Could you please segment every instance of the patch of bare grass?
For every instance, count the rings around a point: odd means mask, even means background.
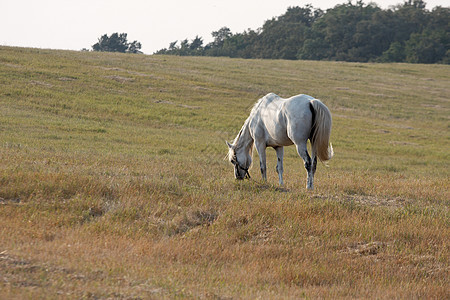
[[[326,200],[332,199],[335,201],[342,203],[356,203],[362,205],[372,206],[391,207],[396,208],[400,207],[404,207],[415,202],[411,199],[406,199],[402,197],[387,198],[380,196],[363,195],[353,194],[355,191],[349,190],[346,192],[350,192],[350,194],[339,196],[335,196],[331,197],[328,195],[315,195],[314,198]]]
[[[131,82],[135,80],[132,78],[116,75],[107,75],[109,76],[105,76],[105,78],[111,79],[120,83],[122,83]]]
[[[175,234],[182,234],[187,232],[193,230],[199,226],[210,226],[214,222],[217,217],[217,213],[212,211],[208,211],[195,209],[193,210],[189,210],[186,212],[184,212],[180,215],[174,217],[165,227],[165,231],[169,236]]]

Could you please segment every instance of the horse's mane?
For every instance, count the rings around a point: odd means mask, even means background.
[[[232,144],[236,146],[238,148],[242,147],[242,143],[247,142],[239,138],[244,134],[249,135],[248,128],[249,123],[258,111],[263,101],[264,101],[270,97],[280,97],[273,93],[269,93],[263,97],[258,100],[253,106],[250,112],[249,116],[245,121],[238,134],[234,139]],[[226,156],[227,159],[231,160],[234,155],[234,150],[230,149],[229,153]],[[250,141],[251,145],[249,148],[249,154],[252,155],[253,145],[253,139],[251,142]]]
[[[235,139],[234,138],[233,145],[241,146],[239,144],[239,143],[241,135],[242,135],[248,126],[248,124],[253,117],[254,117],[258,110],[260,106],[263,101],[270,97],[280,97],[273,93],[270,93],[266,95],[258,100],[253,106],[250,112],[249,116],[245,121],[238,134]]]
[[[262,102],[270,97],[270,98],[275,97],[277,97],[278,99],[279,96],[273,93],[270,93],[266,95],[258,100],[253,106],[251,110],[249,118],[247,119],[248,121],[251,117],[255,115],[259,108]]]
[[[247,118],[248,121],[251,116],[254,116],[258,109],[260,105],[266,97],[263,97],[259,99],[253,106],[250,112],[249,118]]]

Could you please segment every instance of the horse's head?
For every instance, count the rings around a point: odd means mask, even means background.
[[[246,178],[250,178],[250,175],[248,171],[252,161],[251,154],[243,148],[237,149],[235,145],[226,142],[229,148],[228,157],[229,161],[234,165],[234,174],[236,179],[241,180]]]

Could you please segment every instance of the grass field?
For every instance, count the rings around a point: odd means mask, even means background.
[[[222,58],[159,56],[46,50],[0,47],[0,299],[7,299],[95,299],[202,298],[207,299],[256,298],[269,299],[292,298],[429,298],[442,299],[450,297],[449,267],[450,65],[378,64],[299,61],[243,60]],[[227,151],[225,140],[232,140],[238,132],[255,101],[270,91],[284,97],[305,93],[321,99],[333,114],[332,140],[336,156],[326,166],[319,163],[313,192],[306,191],[306,171],[293,146],[285,149],[285,188],[278,187],[275,152],[268,148],[268,183],[262,183],[257,164],[250,171],[253,180],[235,182],[233,168],[224,158]]]

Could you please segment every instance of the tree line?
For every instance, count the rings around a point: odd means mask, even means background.
[[[134,53],[142,53],[140,50],[142,46],[140,42],[134,41],[130,43],[127,38],[127,33],[114,33],[109,36],[106,34],[102,35],[98,40],[98,42],[91,46],[93,51],[108,52]]]
[[[437,7],[427,11],[425,2],[418,0],[409,0],[388,9],[382,9],[373,3],[366,4],[360,0],[353,5],[350,1],[325,11],[308,6],[288,8],[285,14],[266,21],[262,27],[256,30],[248,30],[241,33],[232,33],[228,26],[212,32],[213,41],[205,45],[202,37],[196,36],[193,40],[174,41],[166,48],[159,50],[155,54],[203,56],[223,56],[241,58],[327,60],[333,60],[359,62],[399,62],[422,63],[450,63],[450,8]]]

